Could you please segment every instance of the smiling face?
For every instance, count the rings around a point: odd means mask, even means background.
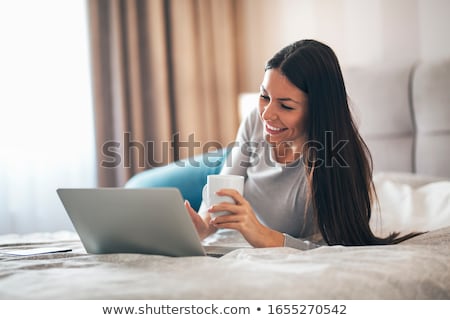
[[[292,151],[297,154],[301,153],[301,150],[306,139],[306,122],[308,106],[308,96],[294,85],[277,69],[268,69],[265,73],[263,81],[261,85],[260,92],[259,112],[264,124],[264,131],[265,139],[277,149],[281,148],[285,152],[285,147],[289,146]]]

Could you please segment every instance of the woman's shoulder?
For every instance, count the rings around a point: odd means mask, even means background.
[[[263,128],[262,123],[259,112],[258,107],[255,107],[245,116],[241,125],[241,130],[245,132],[247,137],[259,137],[261,133]]]

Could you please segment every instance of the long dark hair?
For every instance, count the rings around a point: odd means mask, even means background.
[[[372,178],[372,159],[368,148],[359,133],[352,118],[347,99],[347,95],[341,70],[337,57],[329,46],[314,40],[300,40],[282,49],[267,62],[265,69],[277,69],[297,87],[308,95],[307,142],[303,148],[305,165],[309,186],[309,201],[313,207],[318,227],[325,241],[330,245],[375,245],[399,243],[418,234],[414,233],[399,237],[399,233],[393,233],[385,238],[375,237],[369,225],[373,200],[377,200]]]

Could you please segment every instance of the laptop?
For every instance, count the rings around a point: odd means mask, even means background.
[[[184,205],[184,201],[180,192],[177,188],[147,188],[143,189],[107,188],[61,189],[56,190],[58,195],[79,236],[86,251],[92,254],[119,253],[138,253],[162,255],[175,257],[190,256],[210,256],[219,257],[237,248],[224,246],[203,246],[188,212]]]

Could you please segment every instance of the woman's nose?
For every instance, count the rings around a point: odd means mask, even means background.
[[[272,102],[269,102],[264,108],[262,115],[262,119],[266,121],[273,120],[277,119],[276,118],[276,114],[273,109],[274,109]]]

